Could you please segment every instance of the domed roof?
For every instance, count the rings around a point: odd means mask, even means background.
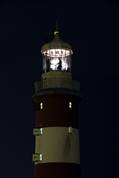
[[[57,29],[54,33],[54,37],[52,41],[43,45],[41,49],[41,52],[43,52],[50,49],[66,49],[71,50],[71,48],[72,48],[70,44],[66,43],[62,40],[61,40],[59,36],[59,32]]]

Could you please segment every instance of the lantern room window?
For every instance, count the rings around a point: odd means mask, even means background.
[[[55,71],[71,71],[71,55],[72,51],[68,49],[50,49],[48,50],[43,52],[43,68],[44,72]]]

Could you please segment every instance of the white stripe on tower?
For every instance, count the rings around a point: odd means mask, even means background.
[[[35,141],[35,154],[37,158],[35,162],[35,164],[44,163],[54,162],[71,163],[75,163],[79,164],[80,163],[79,146],[79,134],[78,129],[75,129],[71,127],[47,127],[39,129],[39,133],[37,128],[35,135],[36,138]]]

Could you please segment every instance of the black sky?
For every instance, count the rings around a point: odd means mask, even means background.
[[[31,161],[33,149],[33,139],[32,132],[34,121],[34,114],[32,106],[33,82],[40,78],[41,70],[41,62],[40,47],[46,42],[52,39],[52,34],[55,27],[55,23],[57,19],[61,30],[62,38],[73,46],[74,51],[73,62],[73,77],[81,81],[81,95],[83,98],[81,105],[81,119],[80,123],[81,127],[81,162],[82,178],[118,177],[119,146],[118,141],[119,132],[118,127],[118,116],[116,110],[118,110],[118,102],[117,95],[119,87],[119,79],[118,68],[119,60],[118,49],[119,37],[118,33],[119,29],[119,3],[116,1],[102,1],[86,0],[77,2],[73,1],[64,2],[60,1],[25,1],[27,0],[9,1],[0,1],[0,88],[0,161],[0,178],[25,178],[27,177],[32,178],[32,163]]]

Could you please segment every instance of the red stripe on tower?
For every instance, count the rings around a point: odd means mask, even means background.
[[[62,41],[59,37],[59,32],[56,30],[54,33],[54,38],[51,42],[44,45],[41,50],[43,57],[43,73],[41,77],[41,81],[35,82],[35,92],[33,96],[33,103],[35,111],[36,118],[35,119],[35,128],[33,129],[33,133],[35,137],[35,151],[33,155],[34,167],[34,178],[59,178],[63,177],[67,178],[80,177],[80,155],[79,132],[79,105],[80,99],[79,95],[80,87],[78,82],[72,79],[71,66],[71,56],[73,53],[70,45]]]

